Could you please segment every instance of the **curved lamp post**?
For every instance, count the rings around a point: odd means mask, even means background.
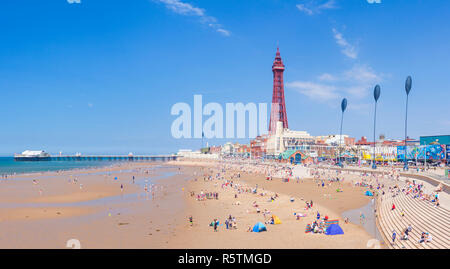
[[[408,76],[405,83],[405,90],[407,95],[406,104],[406,108],[405,127],[405,147],[404,162],[405,160],[404,166],[404,170],[408,170],[407,151],[407,128],[408,110],[408,100],[409,94],[411,90],[412,84],[412,80],[411,76]]]
[[[372,168],[375,169],[377,168],[376,163],[376,118],[377,106],[377,102],[380,96],[381,90],[379,85],[376,85],[374,89],[375,108],[374,119],[374,140],[373,155]]]
[[[348,99],[344,98],[341,103],[341,108],[342,114],[341,118],[340,133],[339,154],[339,166],[342,166],[341,161],[341,156],[342,138],[342,133],[343,119],[344,113],[346,109],[347,105],[347,100]]]

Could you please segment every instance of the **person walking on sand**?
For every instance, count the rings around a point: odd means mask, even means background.
[[[121,187],[121,192],[123,192],[124,186],[123,188],[123,184],[122,183],[120,189]]]
[[[193,226],[193,219],[192,215],[190,216],[189,217],[190,226]]]
[[[365,215],[361,212],[360,213],[360,224],[364,224],[365,219]]]
[[[214,219],[213,228],[214,226],[214,232],[217,232],[217,223],[218,225],[217,219]]]

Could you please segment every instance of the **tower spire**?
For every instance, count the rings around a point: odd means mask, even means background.
[[[273,93],[271,111],[270,121],[269,128],[269,133],[272,134],[276,131],[276,125],[279,120],[283,123],[283,128],[288,128],[288,124],[285,103],[283,74],[285,67],[282,61],[278,45],[275,59],[273,63],[272,69],[273,73]]]

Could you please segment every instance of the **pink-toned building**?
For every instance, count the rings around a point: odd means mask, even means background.
[[[265,155],[266,154],[266,150],[267,136],[259,136],[255,138],[256,139],[250,141],[250,154],[252,158],[259,158]]]

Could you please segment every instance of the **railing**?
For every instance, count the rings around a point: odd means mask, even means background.
[[[139,155],[135,156],[119,155],[87,155],[83,156],[77,155],[62,155],[60,156],[51,156],[43,158],[36,157],[27,159],[28,158],[19,158],[15,157],[15,160],[22,161],[49,161],[47,160],[56,161],[164,161],[175,160],[179,157],[176,155],[161,155],[149,156],[143,155],[139,156]]]

